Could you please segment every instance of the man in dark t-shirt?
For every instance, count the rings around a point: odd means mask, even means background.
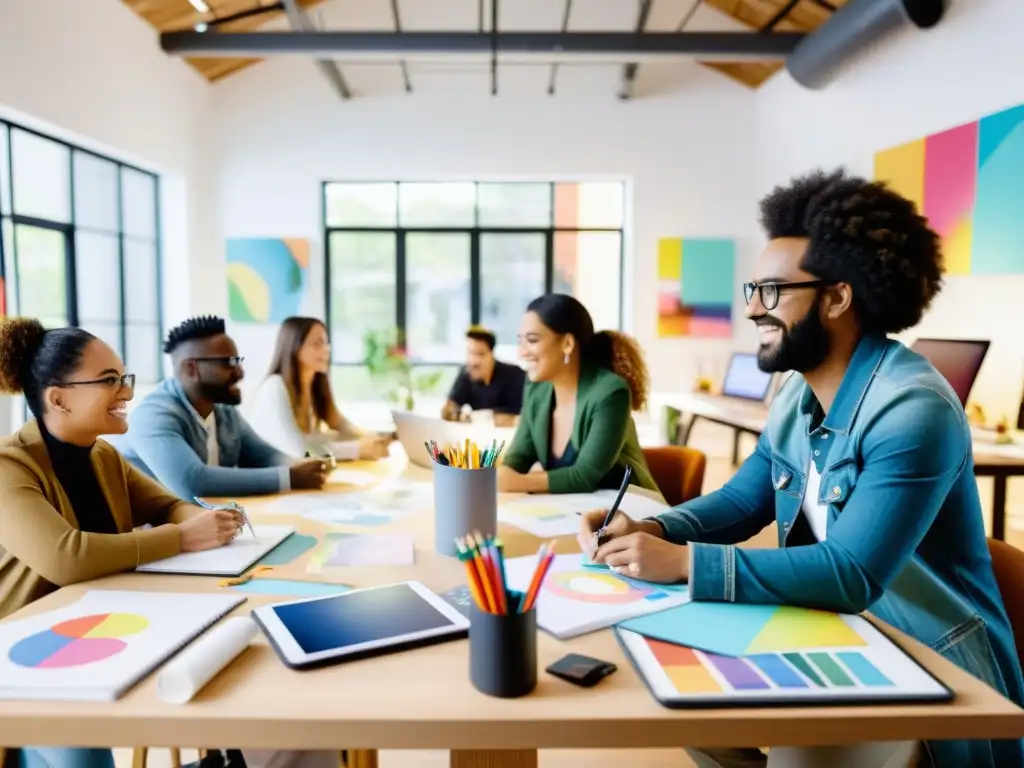
[[[454,382],[441,416],[449,420],[459,420],[462,409],[466,406],[473,410],[493,410],[495,426],[513,426],[520,412],[525,382],[525,373],[520,367],[496,360],[494,353],[497,338],[491,331],[475,326],[467,332],[467,361]]]

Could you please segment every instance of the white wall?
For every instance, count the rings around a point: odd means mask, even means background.
[[[946,19],[930,33],[911,32],[869,56],[823,92],[806,91],[782,73],[757,94],[756,183],[758,195],[796,175],[818,166],[829,168],[841,165],[870,178],[875,152],[1024,102],[1024,78],[1010,74],[1024,72],[1024,49],[1019,42],[1024,31],[1024,3],[1019,0],[955,0]],[[1024,374],[1024,336],[1020,331],[1024,277],[952,276],[921,325],[904,335],[909,339],[927,335],[951,338],[986,338],[994,341],[971,396],[996,418],[1004,414],[1015,424]]]
[[[398,67],[343,67],[360,92],[352,101],[342,102],[308,60],[285,58],[266,62],[226,80],[216,88],[214,134],[222,138],[218,159],[221,236],[288,236],[314,239],[310,312],[323,314],[321,183],[325,180],[381,179],[524,178],[552,179],[619,176],[632,181],[632,237],[627,236],[626,325],[645,346],[656,389],[689,387],[701,357],[727,357],[728,346],[716,341],[655,339],[656,249],[659,236],[738,236],[746,248],[754,231],[752,123],[756,104],[750,92],[714,73],[686,64],[678,65],[685,76],[666,93],[659,93],[656,68],[648,69],[647,96],[625,104],[615,99],[619,67],[567,67],[560,71],[558,96],[546,97],[547,68],[502,67],[499,98],[490,97],[486,66],[462,76],[414,71],[412,96],[386,88],[374,78],[396,78]],[[250,387],[262,378],[276,329],[247,326],[233,329],[247,359]]]
[[[220,293],[198,265],[218,251],[211,206],[217,202],[210,188],[210,147],[205,135],[211,87],[184,62],[167,58],[159,48],[154,30],[122,3],[114,0],[1,0],[0,15],[0,116],[84,147],[98,151],[158,173],[161,178],[165,326],[211,303],[210,293]],[[8,428],[8,409],[0,407],[0,433]]]
[[[216,249],[209,206],[215,201],[208,188],[210,149],[205,133],[212,88],[185,63],[162,54],[154,30],[122,3],[111,0],[4,0],[0,6],[0,112],[1,116],[148,169],[162,175],[165,296],[165,319],[177,320],[207,303],[209,283],[195,266]]]

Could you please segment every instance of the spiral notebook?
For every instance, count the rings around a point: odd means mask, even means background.
[[[296,532],[293,526],[276,525],[255,526],[256,538],[247,528],[229,544],[215,549],[193,552],[186,552],[167,558],[140,566],[137,571],[146,572],[225,576],[239,576]]]
[[[114,701],[225,615],[247,599],[237,594],[194,594],[100,590],[91,590],[70,605],[24,619],[0,623],[0,699]]]

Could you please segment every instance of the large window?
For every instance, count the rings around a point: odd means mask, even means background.
[[[39,318],[48,327],[76,325],[87,329],[115,348],[142,385],[160,380],[161,320],[159,209],[159,184],[155,175],[20,126],[0,121],[0,312]]]
[[[408,353],[419,372],[443,371],[433,393],[444,394],[464,359],[464,333],[470,324],[483,324],[498,335],[498,357],[513,359],[522,314],[529,301],[542,293],[554,291],[572,294],[588,307],[598,328],[621,328],[622,319],[624,183],[612,181],[581,182],[326,182],[322,190],[327,260],[326,302],[333,346],[335,384],[347,399],[374,397],[374,384],[363,363],[364,338],[370,333],[396,333],[405,338]]]

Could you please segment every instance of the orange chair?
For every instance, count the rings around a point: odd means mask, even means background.
[[[652,475],[666,502],[671,506],[676,506],[701,495],[706,466],[706,456],[702,451],[686,446],[668,446],[662,447],[643,448],[643,452]]]
[[[994,573],[1008,616],[1014,635],[1018,657],[1024,660],[1024,551],[1002,541],[989,538],[988,542]]]

